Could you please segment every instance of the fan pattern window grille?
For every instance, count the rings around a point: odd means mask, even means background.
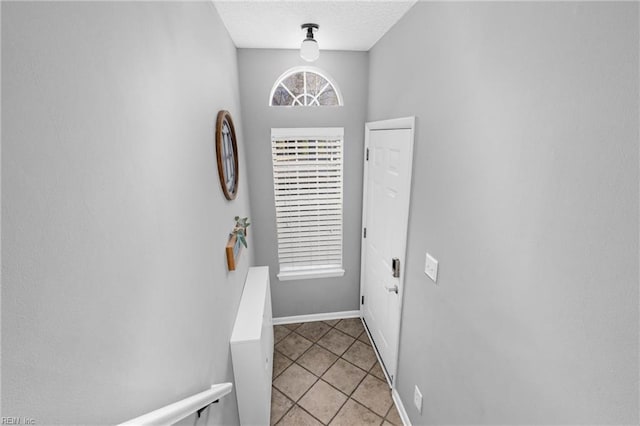
[[[270,106],[339,106],[343,105],[341,94],[332,79],[318,70],[308,68],[294,68],[288,71],[279,78],[271,91]]]

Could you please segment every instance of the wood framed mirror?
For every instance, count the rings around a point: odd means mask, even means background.
[[[235,199],[237,194],[239,173],[237,144],[235,131],[232,118],[229,112],[225,110],[220,110],[217,116],[216,127],[216,151],[218,171],[221,187],[226,199],[231,200]]]

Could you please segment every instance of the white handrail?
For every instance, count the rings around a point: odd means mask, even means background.
[[[121,424],[120,426],[129,425],[171,425],[181,420],[195,412],[201,408],[205,407],[224,396],[230,393],[233,387],[232,383],[223,383],[212,385],[210,389],[148,413]]]

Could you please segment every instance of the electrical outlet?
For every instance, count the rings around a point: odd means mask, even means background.
[[[434,282],[437,282],[438,265],[438,261],[434,258],[428,253],[426,253],[425,268],[425,274],[429,276]]]
[[[422,395],[419,389],[416,384],[414,392],[414,404],[419,413],[423,412],[422,411]]]

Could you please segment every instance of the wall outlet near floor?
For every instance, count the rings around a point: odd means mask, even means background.
[[[438,261],[434,258],[428,253],[426,253],[425,268],[425,274],[429,276],[434,282],[437,282],[438,265]]]
[[[419,413],[423,412],[422,411],[422,395],[419,389],[416,384],[414,392],[414,404]]]

